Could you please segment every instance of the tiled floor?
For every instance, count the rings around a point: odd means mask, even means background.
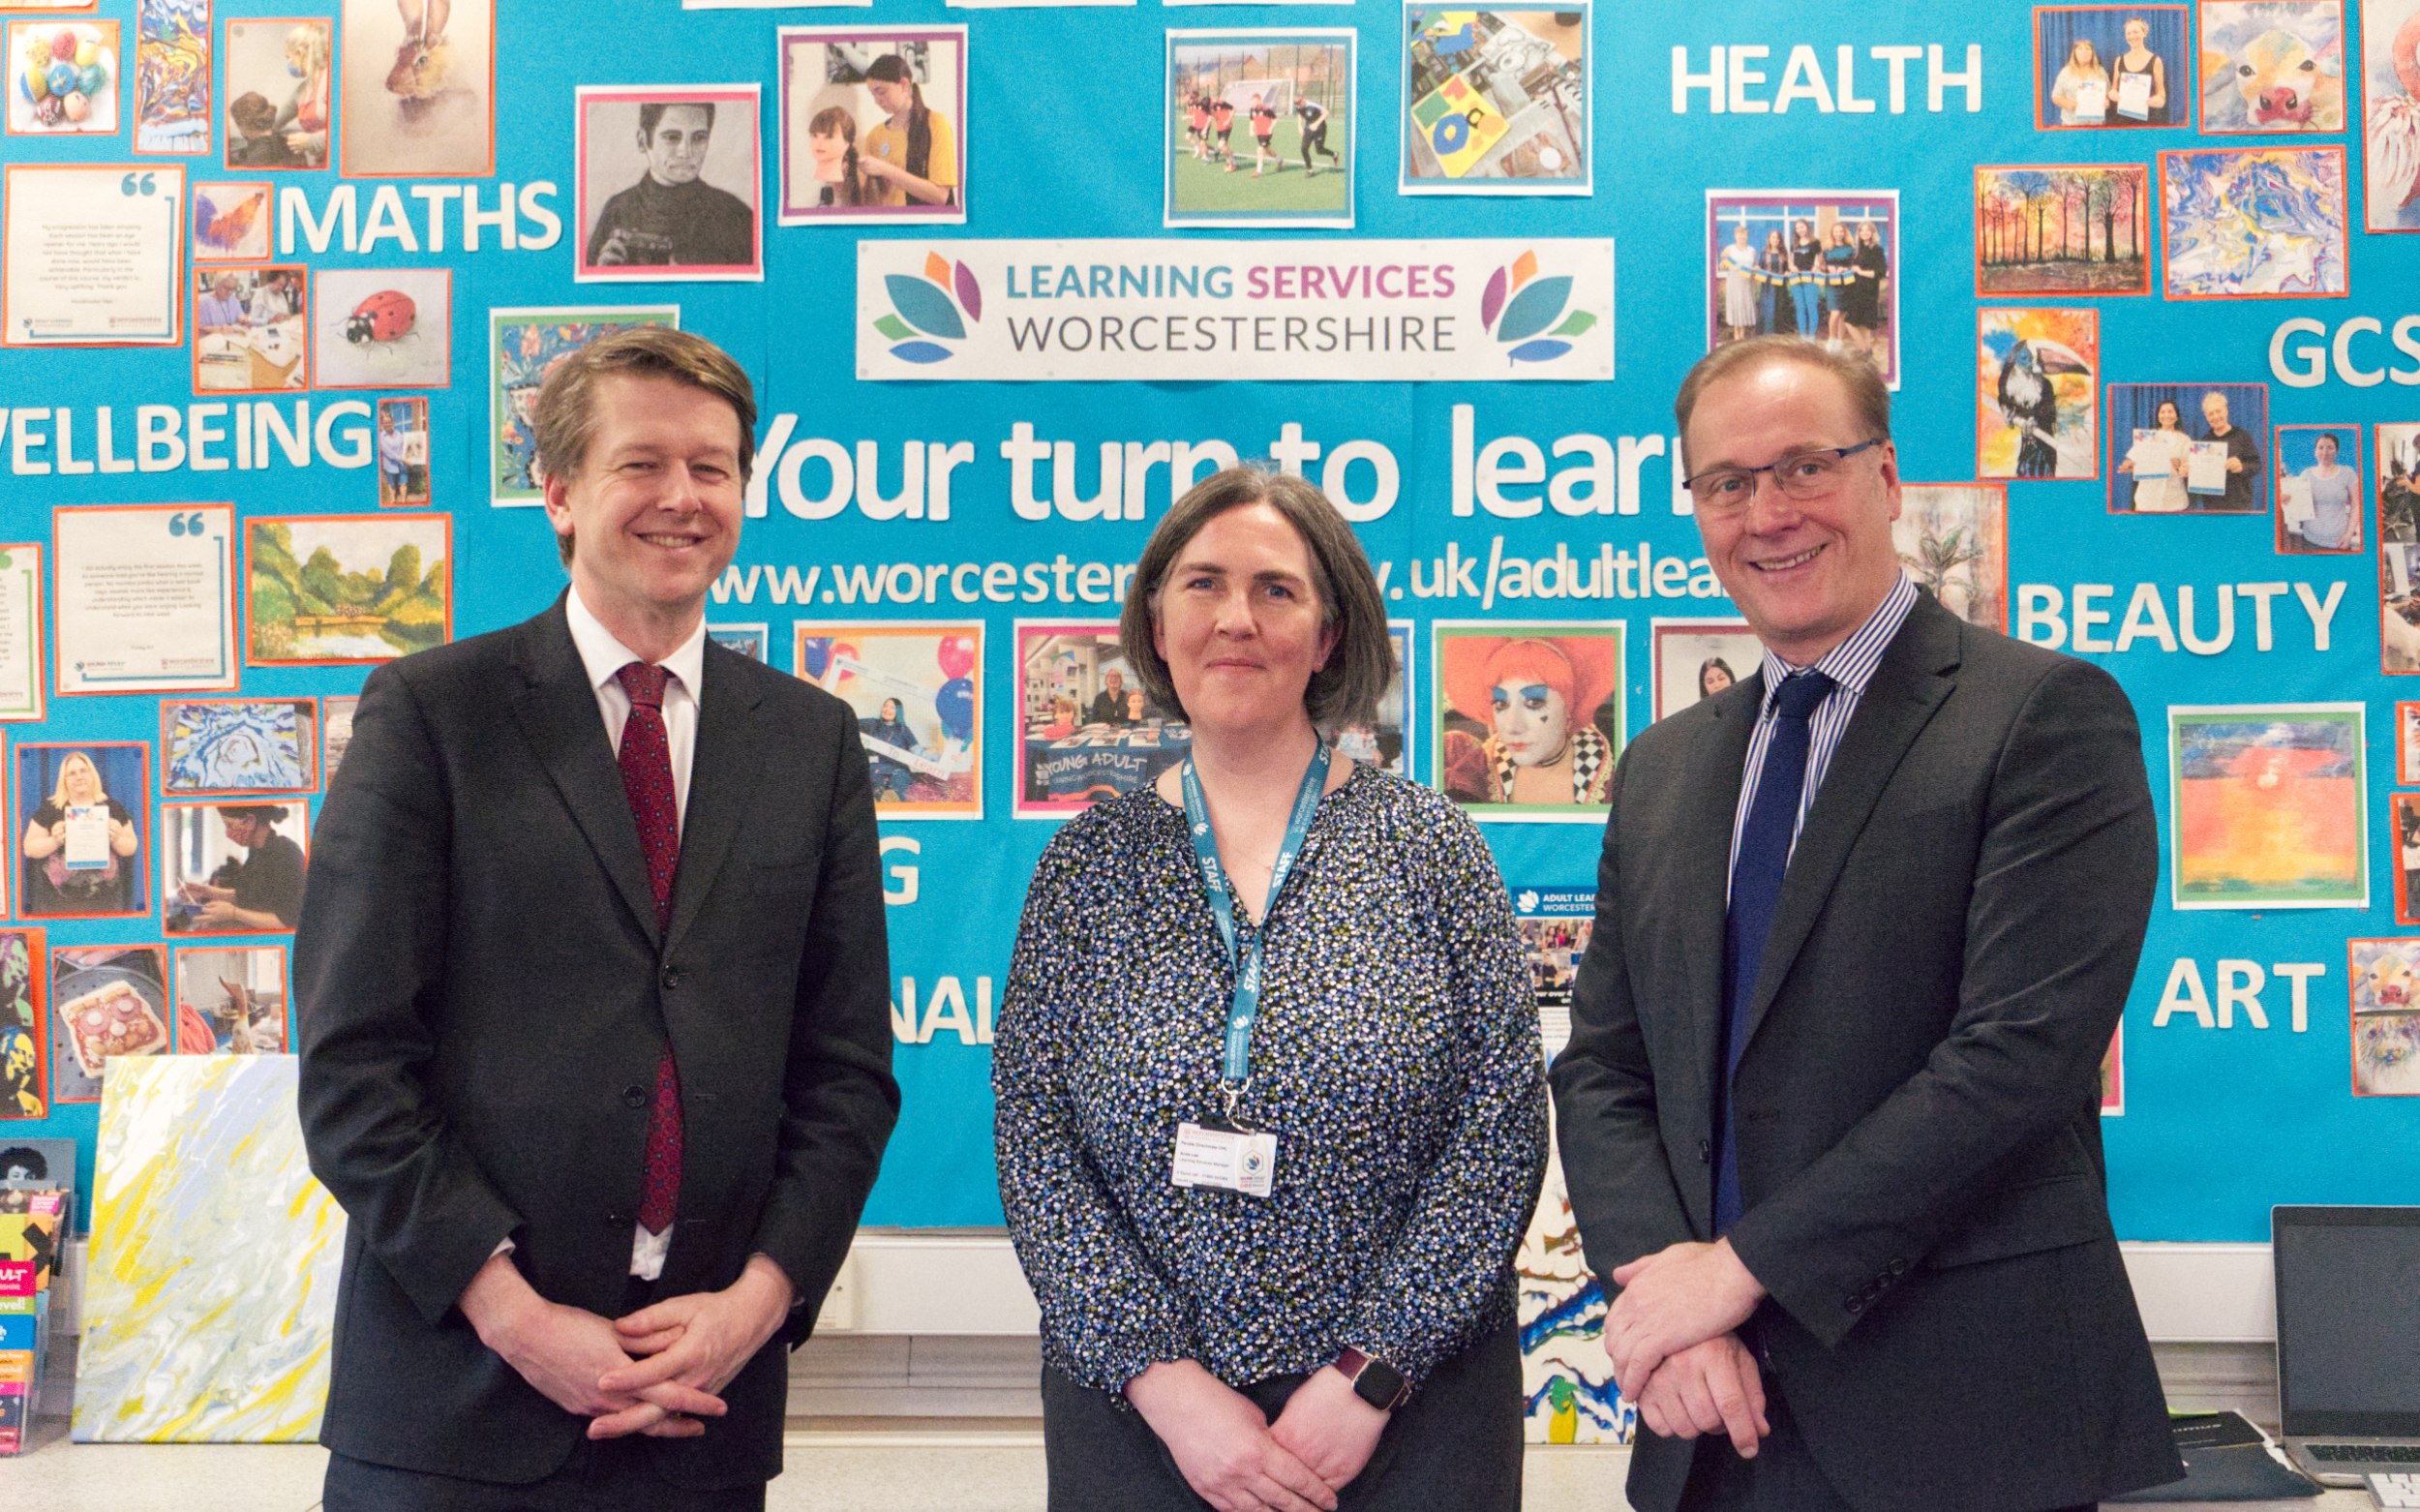
[[[771,1486],[768,1512],[1043,1512],[1046,1500],[1038,1425],[1007,1423],[973,1432],[924,1429],[803,1429],[789,1436],[786,1473]],[[66,1419],[40,1419],[34,1448],[15,1462],[0,1462],[0,1483],[12,1505],[115,1512],[304,1512],[317,1506],[325,1453],[315,1446],[226,1445],[88,1445],[69,1442]],[[1563,1447],[1530,1452],[1525,1507],[1558,1512],[1627,1512],[1618,1489],[1627,1464],[1626,1451]]]
[[[786,1472],[770,1489],[769,1512],[1043,1512],[1045,1503],[1043,1457],[1036,1427],[1008,1421],[974,1431],[925,1428],[800,1428],[789,1436]],[[307,1512],[317,1507],[324,1454],[315,1446],[162,1445],[78,1445],[68,1442],[66,1419],[42,1419],[33,1450],[19,1460],[0,1463],[0,1484],[12,1505],[119,1512]],[[1619,1487],[1627,1467],[1627,1450],[1561,1446],[1533,1448],[1528,1458],[1524,1506],[1532,1512],[1628,1512]],[[2225,1512],[2357,1512],[2373,1505],[2366,1493],[2334,1491],[2314,1500],[2227,1504]]]

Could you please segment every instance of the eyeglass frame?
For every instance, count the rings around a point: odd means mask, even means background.
[[[1890,437],[1884,436],[1869,438],[1854,445],[1844,447],[1815,448],[1788,453],[1771,464],[1750,468],[1719,466],[1682,479],[1681,486],[1689,491],[1697,508],[1702,509],[1707,501],[1698,497],[1694,486],[1699,480],[1721,474],[1743,474],[1750,480],[1748,493],[1740,506],[1742,510],[1752,503],[1756,493],[1756,475],[1772,472],[1776,488],[1785,497],[1808,500],[1828,497],[1830,492],[1800,496],[1791,494],[1777,469],[1789,464],[1830,455],[1836,463],[1889,442]]]

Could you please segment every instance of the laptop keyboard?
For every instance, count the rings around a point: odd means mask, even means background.
[[[2420,1508],[2420,1474],[2398,1473],[2372,1473],[2366,1477],[2374,1500],[2379,1508]]]
[[[2305,1451],[2315,1461],[2327,1463],[2404,1463],[2420,1464],[2420,1445],[2381,1445],[2306,1444]]]

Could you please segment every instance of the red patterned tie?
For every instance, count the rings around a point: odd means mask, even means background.
[[[679,848],[679,809],[661,704],[669,674],[663,667],[633,661],[616,674],[632,704],[620,740],[619,761],[626,795],[634,816],[661,927],[668,926]],[[653,1104],[647,1134],[645,1185],[637,1220],[650,1233],[660,1233],[674,1218],[681,1171],[682,1138],[680,1088],[672,1046],[668,1039],[659,1059]]]

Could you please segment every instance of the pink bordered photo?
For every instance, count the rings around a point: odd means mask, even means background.
[[[582,282],[761,281],[763,277],[760,93],[756,84],[659,86],[582,86],[576,91],[578,246],[575,278]]]

